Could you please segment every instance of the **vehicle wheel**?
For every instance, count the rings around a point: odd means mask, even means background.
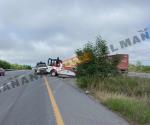
[[[37,74],[37,70],[34,70],[34,74]]]
[[[54,70],[51,71],[51,76],[54,76],[52,77],[57,76],[57,72]]]

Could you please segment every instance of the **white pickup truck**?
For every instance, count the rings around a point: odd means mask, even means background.
[[[47,72],[47,67],[46,63],[42,62],[38,62],[40,63],[37,63],[35,68],[34,71],[36,74],[46,74]]]

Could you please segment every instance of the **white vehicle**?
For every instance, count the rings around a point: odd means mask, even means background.
[[[47,67],[46,63],[42,62],[38,62],[40,63],[37,63],[36,68],[34,70],[36,74],[46,74],[47,72]]]
[[[62,76],[70,76],[74,77],[76,75],[75,72],[74,72],[70,70],[68,70],[64,68],[61,60],[58,59],[60,58],[54,59],[49,58],[48,60],[47,69],[47,73],[51,74],[51,76],[59,76],[57,75]]]

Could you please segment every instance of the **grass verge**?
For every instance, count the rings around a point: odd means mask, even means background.
[[[88,76],[86,77],[81,77],[77,79],[77,83],[81,88],[90,90],[97,99],[99,99],[101,103],[102,103],[112,110],[120,113],[121,115],[126,117],[130,122],[135,124],[138,125],[149,125],[150,123],[150,79],[138,78],[133,78],[125,76],[111,77],[106,79],[102,79],[95,76],[90,77]]]

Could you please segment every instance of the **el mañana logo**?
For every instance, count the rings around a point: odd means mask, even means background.
[[[18,77],[20,78],[15,78],[10,81],[11,82],[5,83],[0,87],[0,93],[5,92],[11,89],[15,88],[20,87],[26,84],[29,84],[34,81],[40,79],[38,78],[42,78],[42,75],[28,74],[29,75]]]
[[[109,49],[111,52],[115,52],[119,50],[119,49],[123,49],[134,45],[138,43],[142,43],[140,42],[148,40],[150,39],[149,31],[148,33],[148,28],[146,28],[143,30],[138,31],[139,33],[139,35],[135,35],[131,38],[127,38],[124,40],[119,41],[118,44],[119,42],[119,47],[117,47],[112,44],[109,45]]]

